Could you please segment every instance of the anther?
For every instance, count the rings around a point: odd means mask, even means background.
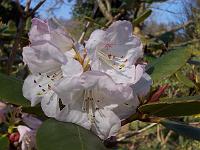
[[[51,90],[51,87],[48,83],[48,89]]]

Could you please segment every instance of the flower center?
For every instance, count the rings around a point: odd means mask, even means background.
[[[95,115],[95,111],[98,111],[99,109],[98,103],[101,101],[95,99],[94,97],[93,90],[85,90],[84,93],[84,98],[82,106],[82,110],[85,112],[87,112],[89,120],[93,123],[94,121]]]
[[[90,70],[90,63],[89,65],[90,60],[91,59],[87,58],[87,51],[84,47],[84,52],[82,57],[78,50],[77,51],[74,45],[73,50],[75,51],[76,55],[74,57],[75,61],[76,60],[82,65],[84,72]]]
[[[107,54],[107,53],[100,50],[97,50],[97,55],[100,61],[109,66],[115,70],[119,72],[120,72],[125,70],[126,64],[128,60],[126,58],[124,61],[124,56],[118,57],[112,54],[111,52]]]
[[[48,75],[44,73],[45,74],[39,73],[38,75],[38,79],[34,79],[33,81],[35,85],[36,84],[40,90],[39,91],[37,94],[38,96],[42,95],[40,96],[44,95],[50,91],[54,85],[55,81],[57,81],[61,79],[62,77],[63,79],[62,72],[60,71],[58,72],[51,74],[53,75]]]

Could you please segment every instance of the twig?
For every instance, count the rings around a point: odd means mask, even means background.
[[[170,47],[177,47],[186,46],[186,45],[195,43],[200,42],[200,39],[194,39],[189,41],[176,44],[171,44]]]
[[[89,20],[85,25],[84,29],[78,41],[80,43],[82,43],[85,37],[87,30],[89,27],[91,23]],[[97,12],[98,7],[99,6],[95,4],[94,7],[92,18],[94,18]]]
[[[157,137],[158,141],[161,141],[160,128],[159,124],[158,126],[157,124]]]
[[[167,142],[169,138],[173,132],[173,131],[170,130],[164,139],[162,143],[162,145],[165,145]]]
[[[15,60],[17,54],[18,48],[20,44],[21,37],[23,33],[24,29],[24,25],[26,21],[26,20],[28,17],[33,15],[38,8],[39,10],[39,7],[47,0],[44,0],[40,1],[30,13],[29,12],[28,8],[30,7],[31,0],[27,0],[25,10],[22,9],[20,4],[19,1],[20,0],[16,0],[16,2],[18,6],[19,12],[20,10],[20,15],[21,15],[17,30],[17,32],[15,38],[15,39],[12,50],[11,51],[10,55],[8,59],[7,68],[7,74],[9,75],[12,71],[12,66]]]
[[[26,12],[24,13],[29,13],[31,2],[31,0],[27,0],[26,2],[26,6],[24,11]]]
[[[157,126],[157,123],[153,123],[140,130],[134,132],[128,133],[127,133],[123,136],[122,137],[117,139],[117,142],[120,142],[126,139],[136,135],[140,134],[145,131],[155,126],[156,124]]]
[[[88,21],[85,26],[84,30],[81,35],[78,42],[81,43],[82,43],[88,28],[90,26],[91,22]]]
[[[114,16],[112,20],[108,21],[105,26],[107,27],[111,24],[112,24],[113,21],[117,20],[120,16],[124,14],[125,10],[123,9],[122,8],[121,12],[120,12],[116,15]]]
[[[19,0],[15,0],[17,7],[18,10],[20,14],[20,16],[23,16],[23,10],[20,4]]]
[[[25,16],[28,17],[29,17],[33,15],[43,4],[46,0],[41,0],[33,9],[30,13]]]
[[[18,29],[16,34],[15,41],[13,45],[13,47],[10,53],[10,54],[7,65],[7,74],[9,75],[12,71],[12,66],[14,62],[15,58],[17,54],[18,47],[20,43],[20,38],[23,32],[24,25],[24,21],[23,17],[21,17],[19,22]]]
[[[110,14],[111,10],[111,5],[110,0],[104,0],[107,8],[107,10]]]
[[[155,33],[153,36],[158,37],[168,32],[175,32],[181,29],[186,27],[191,24],[195,22],[191,20],[181,25],[179,25],[166,31],[163,31]]]
[[[111,14],[106,8],[102,0],[97,0],[98,5],[100,9],[100,10],[106,19],[110,21],[114,19],[113,18]]]

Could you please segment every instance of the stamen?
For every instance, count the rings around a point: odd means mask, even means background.
[[[62,102],[61,98],[59,98],[59,104],[60,112],[65,106]]]

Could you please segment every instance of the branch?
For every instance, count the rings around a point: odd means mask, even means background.
[[[126,139],[136,135],[140,134],[145,131],[155,126],[156,124],[157,126],[157,123],[153,123],[140,130],[133,132],[126,133],[125,135],[120,138],[117,139],[117,142],[121,142]]]
[[[200,42],[200,39],[194,39],[189,41],[176,44],[171,44],[170,47],[179,47],[184,46],[195,43]]]
[[[181,25],[179,25],[166,31],[163,31],[155,33],[153,36],[158,37],[168,32],[175,32],[181,29],[186,27],[191,24],[195,22],[191,20]]]
[[[8,59],[7,68],[7,74],[9,75],[12,71],[12,66],[14,63],[17,53],[20,43],[21,37],[23,33],[24,29],[24,25],[26,21],[26,19],[34,14],[37,10],[38,9],[39,9],[46,0],[43,0],[38,3],[29,14],[30,3],[31,5],[31,0],[27,0],[26,3],[25,10],[22,9],[20,4],[19,1],[20,0],[16,0],[17,5],[21,16],[20,19],[16,34],[14,43]]]
[[[17,4],[17,8],[20,14],[20,16],[23,16],[23,10],[20,4],[19,0],[15,0],[16,4]]]
[[[106,27],[107,27],[112,24],[112,22],[116,20],[121,16],[124,14],[125,10],[123,8],[118,14],[114,16],[112,20],[108,21],[105,26]],[[103,29],[104,29],[104,28],[103,27]]]
[[[26,15],[27,18],[33,15],[43,4],[46,0],[41,0],[33,9],[30,13]]]
[[[89,20],[85,25],[84,29],[78,41],[80,43],[82,43],[86,34],[87,30],[89,27],[91,23]],[[94,7],[92,18],[94,18],[97,12],[98,7],[99,6],[95,4]]]
[[[110,0],[104,0],[106,4],[107,9],[110,14],[111,11],[111,5]]]
[[[113,18],[111,14],[106,8],[106,7],[103,2],[102,0],[97,0],[98,5],[100,9],[100,10],[106,19],[110,21],[114,19]]]
[[[31,4],[31,0],[27,0],[26,2],[25,11],[24,9],[25,13],[29,13],[30,6]]]
[[[12,50],[11,49],[10,55],[8,59],[7,68],[7,74],[9,75],[12,71],[12,66],[14,62],[15,58],[17,54],[18,49],[20,42],[20,38],[23,32],[24,26],[24,18],[22,17],[21,16],[20,21],[18,27],[18,28],[15,39]]]

